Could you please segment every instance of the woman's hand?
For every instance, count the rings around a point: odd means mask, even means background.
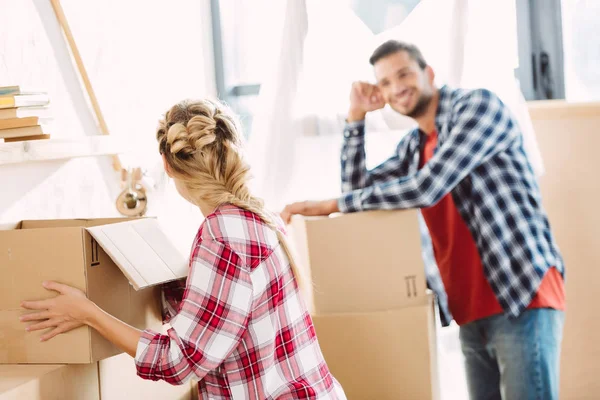
[[[35,301],[25,301],[20,304],[25,309],[38,311],[20,317],[21,322],[36,322],[25,329],[28,331],[33,331],[51,328],[55,328],[41,336],[41,341],[46,341],[56,336],[56,335],[70,331],[86,324],[87,320],[95,305],[86,296],[82,291],[73,287],[55,282],[49,281],[42,284],[44,288],[55,291],[59,293],[57,297],[45,300]]]

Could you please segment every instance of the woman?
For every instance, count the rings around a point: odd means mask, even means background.
[[[36,321],[27,331],[55,328],[41,337],[43,341],[86,324],[135,358],[138,375],[145,379],[164,380],[172,384],[181,384],[191,379],[199,380],[199,397],[214,399],[345,399],[344,392],[328,370],[317,341],[313,325],[299,291],[303,283],[287,243],[280,220],[265,210],[261,201],[251,195],[248,189],[249,167],[242,159],[240,134],[232,116],[222,105],[210,101],[182,102],[170,109],[159,125],[157,137],[166,172],[174,181],[178,191],[185,199],[199,207],[205,218],[195,239],[190,258],[190,271],[183,291],[174,284],[163,287],[166,318],[170,323],[167,336],[148,330],[140,331],[105,313],[89,300],[80,290],[54,282],[45,282],[43,287],[60,293],[50,300],[23,302],[22,307],[38,311],[22,317],[22,321]]]

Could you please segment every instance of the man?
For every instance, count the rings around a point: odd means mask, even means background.
[[[509,111],[493,93],[483,89],[469,90],[435,87],[433,71],[415,46],[395,41],[388,41],[375,50],[371,58],[377,85],[356,81],[352,86],[341,161],[343,195],[339,199],[293,203],[284,209],[282,216],[288,223],[292,215],[326,215],[336,212],[346,213],[377,209],[398,209],[419,208],[428,229],[451,313],[460,327],[461,346],[465,358],[469,392],[472,399],[558,399],[559,363],[565,305],[563,261],[541,204],[540,190],[523,146],[521,132]],[[395,112],[414,118],[419,126],[401,140],[393,157],[370,171],[366,169],[364,120],[367,113],[382,108],[387,102]]]

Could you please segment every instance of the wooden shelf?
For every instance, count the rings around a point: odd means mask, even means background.
[[[83,157],[113,155],[123,152],[121,144],[115,137],[111,136],[98,135],[96,136],[86,136],[75,138],[36,140],[6,143],[0,143],[0,165],[34,162],[52,160],[59,160]]]

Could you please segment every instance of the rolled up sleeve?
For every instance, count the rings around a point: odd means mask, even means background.
[[[252,286],[248,270],[240,258],[231,248],[216,240],[209,240],[199,244],[192,254],[192,265],[179,312],[172,318],[166,335],[149,330],[143,332],[138,345],[135,359],[138,375],[145,379],[166,381],[172,384],[183,384],[190,379],[201,380],[211,371],[217,368],[235,349],[246,330],[251,310],[252,298]]]

